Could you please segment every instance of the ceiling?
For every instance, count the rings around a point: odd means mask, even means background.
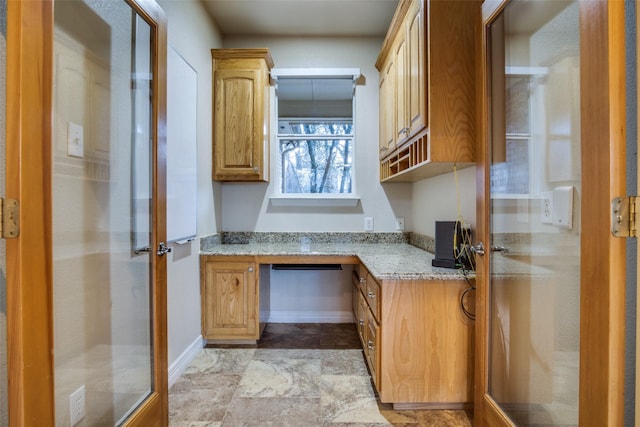
[[[201,0],[211,15],[223,37],[244,35],[259,36],[375,36],[384,37],[393,16],[398,0]]]

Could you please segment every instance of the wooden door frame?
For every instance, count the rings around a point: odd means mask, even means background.
[[[624,2],[619,0],[605,1],[580,1],[581,97],[581,150],[582,182],[580,230],[581,242],[580,329],[579,426],[622,425],[624,416],[624,394],[625,268],[625,239],[614,238],[610,232],[611,222],[610,206],[612,198],[626,195],[625,176],[625,85]],[[508,1],[486,0],[482,8],[481,66],[478,74],[479,116],[478,126],[480,143],[476,173],[477,183],[477,233],[479,241],[490,243],[489,212],[490,207],[488,171],[489,153],[489,119],[490,93],[488,89],[487,26],[502,10]],[[489,255],[477,259],[475,399],[475,424],[479,426],[508,426],[513,424],[488,394],[488,345],[490,296],[488,287]]]
[[[53,342],[52,187],[53,48],[54,20],[54,0],[34,1],[8,0],[7,15],[7,62],[6,197],[20,201],[20,237],[6,241],[7,272],[8,396],[9,425],[17,427],[42,427],[55,425]],[[153,0],[126,0],[151,26],[155,39],[153,92],[154,96],[154,187],[153,248],[166,238],[166,89],[167,29],[165,13]],[[154,353],[152,394],[132,415],[126,424],[132,426],[168,426],[168,392],[166,270],[166,256],[152,256],[152,280],[155,285],[151,291]]]
[[[52,75],[53,25],[53,5],[49,2],[9,0],[7,7],[7,75],[6,197],[20,201],[20,237],[6,240],[7,274],[8,398],[10,426],[54,426],[54,413],[53,355],[52,252],[51,195],[52,86],[50,79]]]

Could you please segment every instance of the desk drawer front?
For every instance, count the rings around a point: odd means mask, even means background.
[[[358,288],[362,293],[366,293],[366,285],[368,273],[366,269],[362,264],[358,264],[354,269],[352,278],[353,282]]]
[[[366,281],[366,291],[363,293],[366,297],[367,302],[376,320],[376,321],[380,322],[381,312],[381,300],[380,302],[381,291],[379,283],[369,274]]]

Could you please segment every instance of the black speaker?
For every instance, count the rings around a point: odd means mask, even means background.
[[[432,262],[432,266],[448,268],[458,268],[467,264],[467,259],[456,259],[456,255],[460,253],[464,238],[463,233],[470,233],[470,229],[462,230],[460,222],[455,221],[436,221],[435,234],[435,256]],[[470,241],[470,236],[467,236],[467,241]]]

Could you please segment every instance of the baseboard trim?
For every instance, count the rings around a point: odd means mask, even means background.
[[[170,366],[168,372],[168,383],[169,389],[175,383],[203,348],[203,338],[200,334],[183,352]]]
[[[268,323],[354,323],[353,313],[350,311],[275,311],[271,310]]]

